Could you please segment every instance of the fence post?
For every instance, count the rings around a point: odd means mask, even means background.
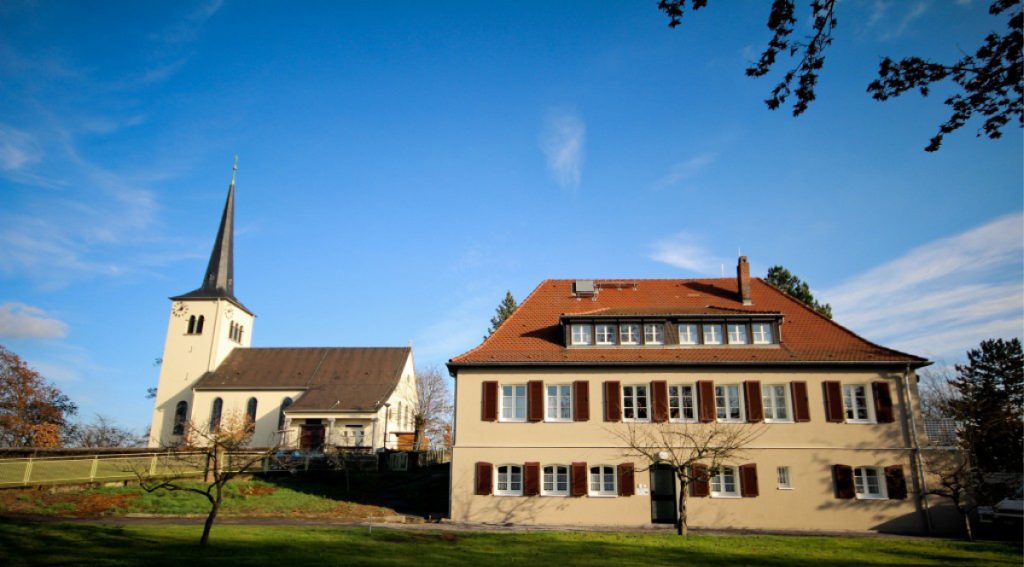
[[[94,455],[91,467],[89,479],[90,482],[94,482],[98,468],[98,461],[99,463],[98,455]]]
[[[29,484],[31,476],[33,465],[33,458],[29,457],[26,463],[25,469],[23,477],[23,483],[26,487]]]
[[[158,454],[154,453],[151,458],[150,469],[150,473],[149,471],[150,476],[155,476],[157,468],[158,460]]]

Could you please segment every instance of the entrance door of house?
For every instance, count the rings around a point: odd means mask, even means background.
[[[316,451],[322,449],[325,441],[325,426],[321,424],[305,424],[301,426],[300,445],[300,449],[307,451]]]
[[[674,524],[677,519],[677,506],[676,475],[673,467],[665,464],[658,464],[650,467],[651,485],[650,497],[651,502],[652,523]]]

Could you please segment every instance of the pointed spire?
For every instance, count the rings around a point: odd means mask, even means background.
[[[225,298],[241,305],[234,296],[233,283],[233,237],[235,185],[237,170],[237,156],[235,156],[231,180],[219,227],[204,278],[200,287],[188,293],[172,299],[185,298]]]

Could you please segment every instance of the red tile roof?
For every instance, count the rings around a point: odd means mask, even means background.
[[[927,365],[928,360],[877,345],[828,319],[760,279],[752,278],[752,305],[745,306],[739,298],[736,278],[677,280],[636,280],[635,285],[623,286],[619,279],[614,286],[601,287],[606,281],[596,280],[600,292],[594,297],[578,297],[573,294],[573,280],[547,280],[541,283],[498,330],[477,347],[450,360],[450,367],[507,364],[696,364],[877,363]],[[614,313],[659,314],[697,314],[705,311],[709,314],[739,313],[748,312],[752,314],[781,313],[783,318],[780,330],[781,344],[773,347],[752,346],[726,347],[654,347],[566,348],[560,320],[565,315],[597,316]]]

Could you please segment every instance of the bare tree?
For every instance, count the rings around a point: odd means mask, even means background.
[[[210,502],[210,508],[199,544],[206,545],[214,522],[220,510],[225,485],[239,476],[252,471],[276,453],[278,446],[256,450],[248,448],[254,432],[249,419],[238,414],[229,414],[222,419],[218,427],[211,430],[189,422],[185,424],[184,442],[172,448],[171,456],[176,461],[164,475],[155,478],[151,471],[135,471],[142,488],[148,492],[160,490],[193,492],[204,497]],[[206,477],[200,482],[206,486],[196,487],[195,472],[204,460]]]
[[[627,424],[625,429],[609,428],[610,432],[624,442],[626,457],[643,459],[650,464],[637,470],[649,470],[651,465],[662,463],[672,466],[679,484],[678,501],[677,534],[687,536],[687,499],[690,486],[696,482],[707,482],[711,474],[723,465],[730,464],[743,457],[744,448],[763,433],[763,423],[681,423],[665,422],[646,424]]]
[[[435,444],[443,440],[446,425],[450,424],[454,406],[451,391],[441,369],[435,365],[417,371],[417,408],[414,418],[415,431],[414,448],[420,451],[423,447],[423,440],[426,436]]]
[[[970,515],[976,507],[976,500],[973,495],[977,473],[970,464],[968,452],[960,450],[934,450],[928,452],[923,460],[925,469],[934,479],[929,484],[928,494],[948,498],[954,506],[961,518],[965,536],[970,541],[974,540],[970,519]]]
[[[931,369],[925,369],[920,372],[919,395],[922,414],[925,418],[934,419],[949,418],[951,415],[949,403],[957,397],[957,392],[949,383],[956,375],[950,366],[941,365]]]
[[[74,425],[68,434],[67,444],[71,447],[84,448],[117,448],[140,447],[144,445],[146,439],[133,431],[115,424],[107,417],[97,414],[93,422]]]

